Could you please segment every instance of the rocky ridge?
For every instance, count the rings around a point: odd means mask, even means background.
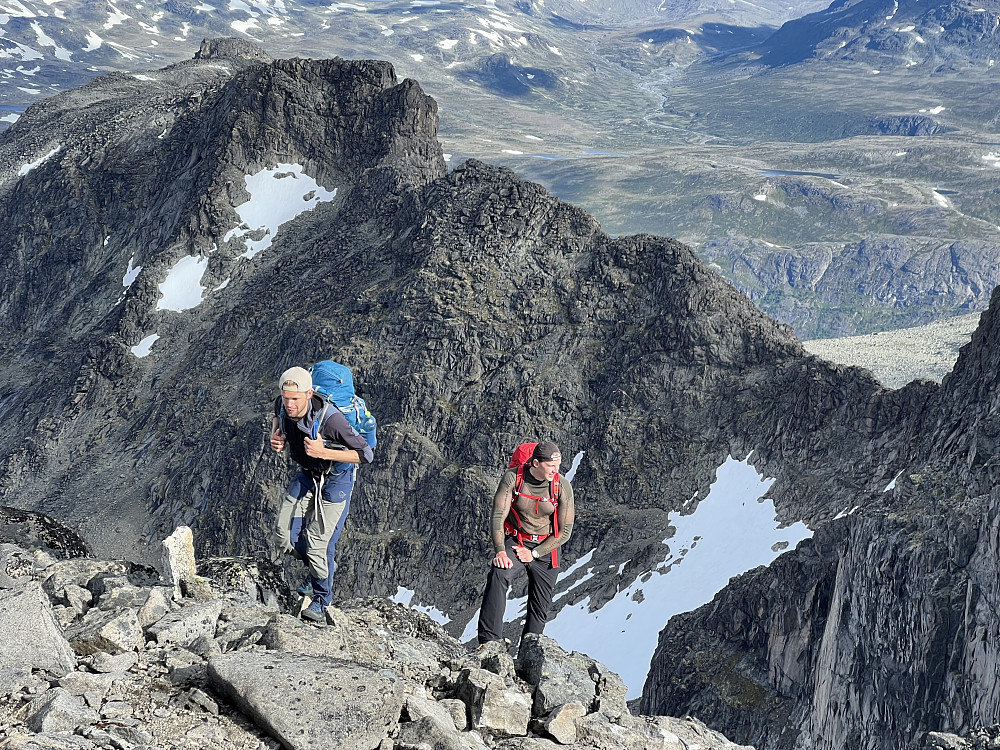
[[[470,653],[426,616],[385,600],[373,599],[327,608],[329,626],[317,628],[263,603],[266,581],[252,571],[266,563],[246,560],[215,561],[216,578],[193,576],[166,580],[130,564],[79,557],[60,559],[39,548],[33,552],[5,542],[0,549],[0,744],[13,750],[80,750],[150,748],[245,748],[413,750],[426,747],[513,750],[644,748],[666,750],[739,748],[696,720],[633,716],[624,702],[625,687],[613,672],[582,654],[564,652],[551,638],[534,637],[523,645],[516,661],[497,643]],[[171,556],[189,558],[173,567],[194,569],[193,548],[173,545]]]
[[[571,456],[585,452],[576,478],[588,493],[567,560],[595,550],[594,564],[609,573],[577,588],[566,604],[590,596],[594,608],[665,559],[671,512],[692,512],[729,456],[746,457],[777,482],[771,492],[783,521],[831,518],[863,494],[876,496],[898,471],[902,458],[892,450],[903,415],[924,391],[885,392],[868,373],[823,362],[805,353],[788,328],[775,323],[677,242],[644,235],[610,238],[591,217],[505,170],[472,160],[447,173],[436,136],[436,106],[412,81],[398,82],[390,66],[375,62],[273,60],[246,43],[207,41],[195,59],[148,76],[152,81],[112,75],[33,107],[0,139],[0,161],[7,177],[0,190],[6,253],[0,256],[4,365],[0,418],[12,427],[0,436],[2,501],[75,523],[100,555],[116,550],[143,561],[175,525],[190,524],[204,556],[271,555],[269,526],[288,471],[263,443],[276,376],[284,367],[334,356],[348,363],[381,424],[378,461],[362,473],[342,547],[338,591],[391,595],[402,585],[461,623],[477,606],[488,547],[486,501],[514,445],[545,431]],[[238,236],[248,177],[277,164],[298,165],[335,197],[275,230]],[[202,302],[181,313],[158,308],[164,277],[185,257],[204,265]],[[273,244],[249,258],[246,242],[264,235]],[[147,357],[132,349],[153,333],[160,337]],[[127,287],[122,276],[142,267]],[[20,168],[51,154],[21,176]]]

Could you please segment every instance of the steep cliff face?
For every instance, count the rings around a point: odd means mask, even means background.
[[[641,703],[642,710],[691,712],[743,742],[763,748],[915,747],[929,730],[964,734],[1000,721],[1000,700],[996,680],[1000,584],[996,562],[1000,543],[1000,493],[994,487],[995,444],[991,416],[996,397],[997,313],[1000,297],[994,293],[993,303],[956,367],[922,410],[914,413],[910,462],[880,502],[820,528],[814,538],[767,568],[748,573],[704,608],[672,620],[661,634]]]

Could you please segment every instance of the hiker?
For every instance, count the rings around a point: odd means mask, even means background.
[[[490,528],[495,555],[491,562],[478,625],[479,644],[501,640],[507,592],[512,581],[524,571],[528,574],[528,604],[522,635],[542,632],[547,621],[558,570],[558,548],[571,538],[574,520],[573,491],[570,482],[558,473],[562,455],[554,442],[544,441],[535,445],[527,461],[519,460],[517,451],[511,462],[512,466],[503,474],[494,497]]]
[[[335,569],[335,547],[345,523],[358,464],[369,464],[374,459],[373,448],[348,422],[343,413],[336,408],[325,408],[325,401],[314,391],[311,373],[302,367],[292,367],[284,372],[279,380],[280,395],[276,402],[270,437],[271,447],[278,453],[288,446],[291,459],[301,466],[301,470],[292,481],[278,515],[276,533],[280,550],[305,560],[309,568],[309,577],[299,589],[299,593],[313,596],[312,603],[301,613],[304,618],[317,622],[326,622],[324,608],[332,602],[331,582]],[[324,440],[343,447],[326,447]]]

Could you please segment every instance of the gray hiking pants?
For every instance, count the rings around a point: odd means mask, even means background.
[[[344,526],[354,483],[355,471],[351,469],[342,474],[328,477],[321,484],[302,472],[293,481],[279,511],[275,532],[280,550],[294,554],[307,563],[315,597],[327,606],[332,598],[332,576],[336,569],[335,548]],[[317,502],[317,487],[321,490]]]

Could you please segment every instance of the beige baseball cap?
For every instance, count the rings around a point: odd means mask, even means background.
[[[312,390],[313,386],[311,374],[304,368],[296,366],[290,368],[283,372],[278,382],[279,390],[284,390],[292,392],[307,392]],[[294,383],[294,387],[286,385],[288,383]]]

